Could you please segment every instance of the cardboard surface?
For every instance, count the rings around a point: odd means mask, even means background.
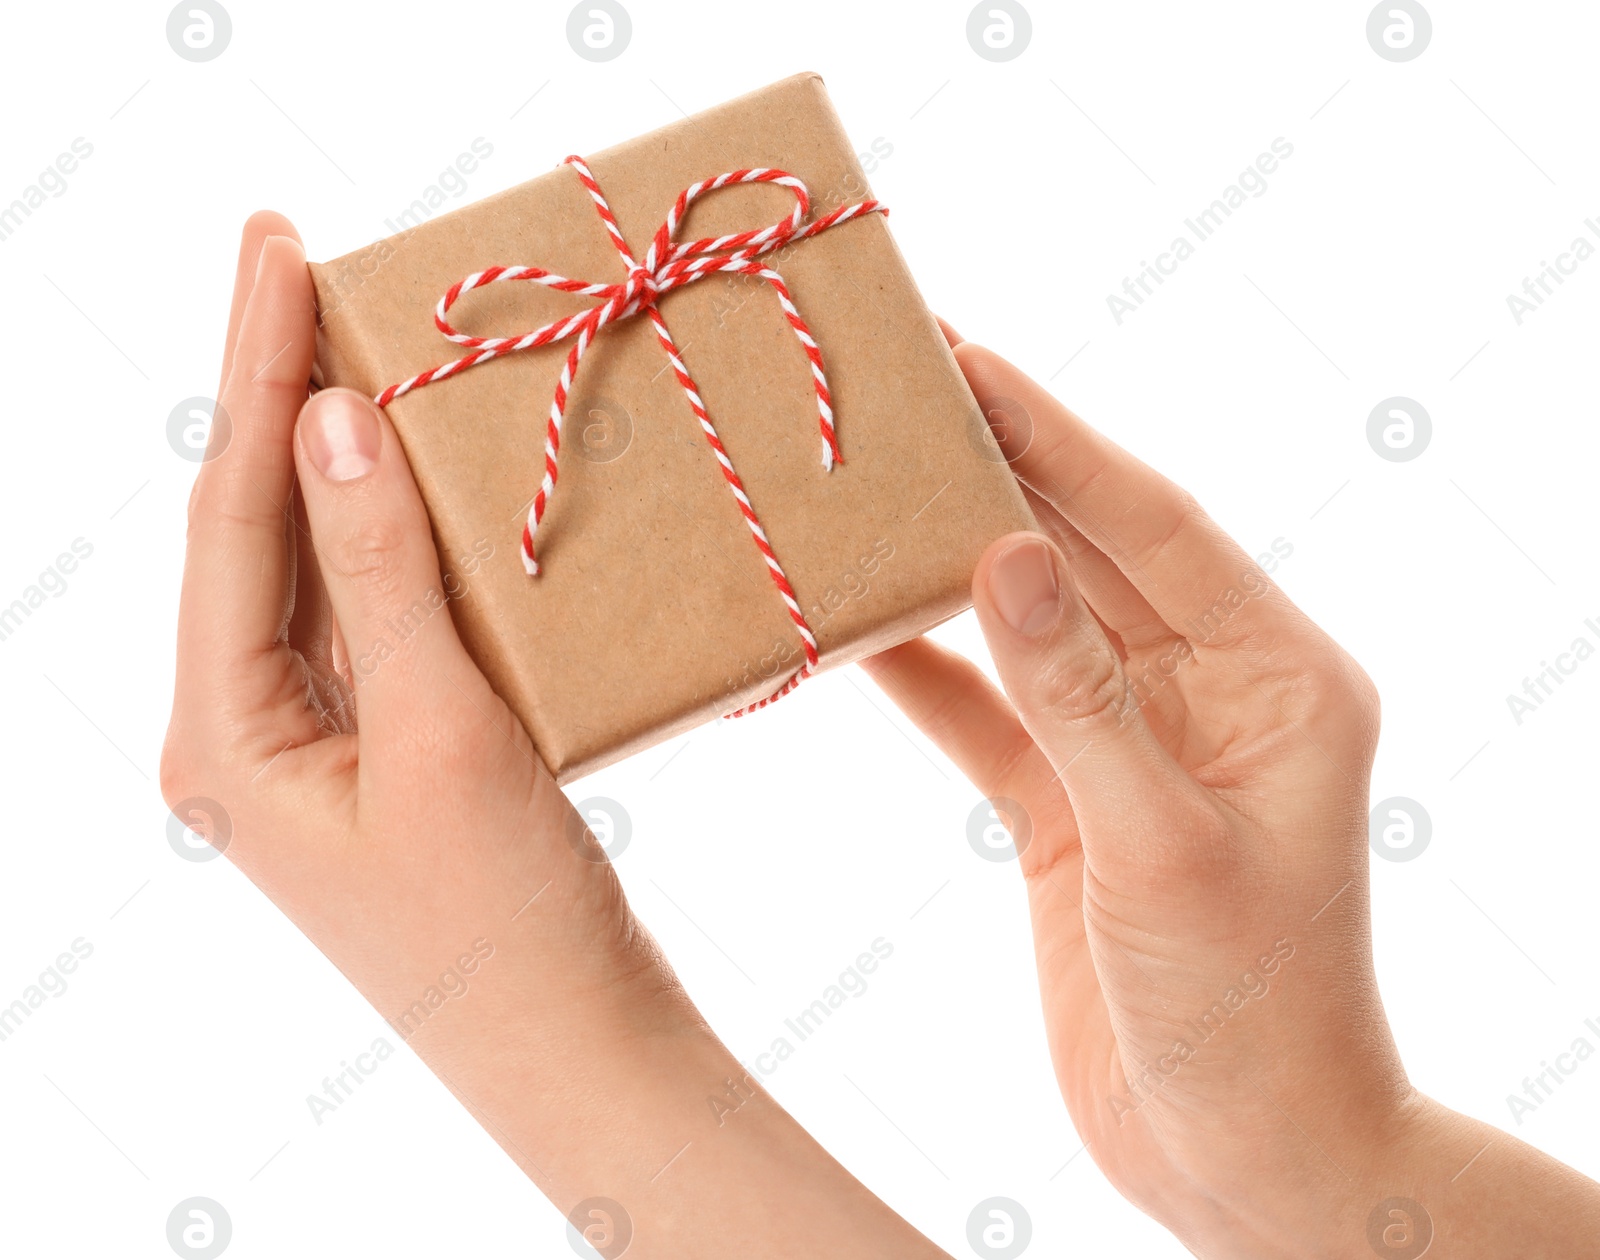
[[[541,576],[526,575],[518,551],[523,516],[542,476],[543,429],[567,342],[491,361],[397,399],[388,408],[429,509],[460,634],[493,684],[522,720],[552,773],[564,782],[768,695],[805,661],[798,638],[709,447],[644,317],[607,327],[585,357],[566,415],[559,480],[537,539]],[[717,276],[664,296],[660,308],[817,637],[825,669],[910,638],[967,607],[971,572],[986,544],[1006,532],[1034,527],[1031,515],[881,216],[872,214],[770,255],[823,352],[844,463],[823,471],[809,366],[768,285],[742,276]],[[603,284],[623,280],[623,267],[576,173],[564,167],[328,264],[316,264],[321,381],[370,394],[457,355],[432,324],[433,305],[454,281],[492,265],[533,265]],[[678,193],[694,182],[738,167],[780,167],[807,181],[815,215],[872,194],[817,75],[801,75],[586,158],[639,259]],[[521,334],[590,302],[523,283],[491,285],[462,297],[450,315],[458,328],[484,337]],[[766,185],[707,193],[691,210],[678,239],[761,227],[789,213],[791,194]],[[782,705],[745,721],[781,720]]]

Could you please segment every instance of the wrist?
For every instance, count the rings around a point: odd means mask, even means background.
[[[1290,1254],[1314,1260],[1376,1256],[1396,1260],[1409,1256],[1400,1240],[1429,1230],[1452,1176],[1471,1160],[1477,1148],[1463,1118],[1407,1086],[1386,1100],[1345,1101],[1349,1096],[1330,1097],[1324,1106],[1311,1105],[1307,1096],[1276,1095],[1237,1123],[1250,1157],[1216,1160],[1165,1222],[1198,1256],[1211,1260],[1270,1260]],[[1375,1250],[1369,1239],[1369,1230],[1380,1241]]]
[[[1457,1260],[1499,1260],[1508,1255],[1554,1259],[1583,1252],[1600,1228],[1600,1196],[1591,1180],[1490,1125],[1455,1112],[1411,1090],[1384,1113],[1310,1116],[1299,1156],[1279,1146],[1281,1159],[1261,1162],[1253,1178],[1234,1174],[1219,1193],[1207,1196],[1172,1227],[1197,1255],[1210,1260],[1265,1260],[1286,1255],[1332,1260],[1378,1256],[1379,1260],[1412,1260],[1423,1255],[1447,1255]]]
[[[840,1166],[760,1085],[711,1031],[663,965],[601,995],[562,1000],[564,1024],[552,1028],[542,1008],[511,1017],[506,1027],[468,1031],[427,1049],[423,1056],[484,1127],[564,1215],[614,1241],[626,1235],[629,1260],[693,1255],[715,1260],[758,1254],[776,1260],[826,1253],[838,1260],[885,1256],[935,1259],[941,1253]]]

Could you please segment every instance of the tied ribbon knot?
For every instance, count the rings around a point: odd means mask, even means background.
[[[571,345],[551,401],[544,446],[544,477],[530,507],[520,543],[525,570],[534,577],[540,570],[533,544],[558,478],[562,423],[579,367],[588,348],[607,325],[646,314],[713,452],[801,640],[806,662],[773,694],[731,714],[736,717],[765,706],[794,690],[819,664],[816,639],[660,311],[658,301],[664,295],[715,274],[744,274],[770,284],[808,361],[816,398],[822,465],[829,472],[841,458],[822,355],[779,272],[759,260],[776,249],[805,240],[861,215],[888,212],[876,199],[839,207],[806,224],[811,199],[802,179],[770,167],[734,170],[683,189],[652,239],[642,263],[636,260],[592,172],[580,157],[565,159],[582,181],[627,271],[624,282],[604,284],[570,278],[533,266],[492,267],[459,280],[441,298],[433,315],[436,328],[449,340],[468,349],[467,354],[386,388],[374,399],[379,406],[490,359],[570,339]],[[513,337],[480,337],[458,331],[446,317],[461,295],[491,283],[525,281],[596,300],[588,309]],[[679,243],[675,236],[690,206],[701,196],[726,186],[767,182],[790,190],[796,202],[787,218],[760,229]]]

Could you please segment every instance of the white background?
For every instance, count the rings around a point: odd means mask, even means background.
[[[1431,46],[1405,65],[1382,60],[1366,42],[1367,4],[1034,4],[1032,45],[1010,64],[982,61],[966,43],[966,3],[632,4],[633,43],[615,62],[589,64],[565,42],[566,4],[229,3],[232,44],[207,65],[181,60],[167,44],[165,4],[9,5],[3,22],[1,205],[81,135],[94,153],[0,248],[7,439],[0,605],[18,596],[77,537],[94,553],[0,648],[9,821],[0,885],[0,1005],[15,997],[78,936],[94,948],[69,985],[0,1046],[4,1231],[16,1255],[167,1257],[166,1214],[190,1194],[223,1202],[235,1224],[230,1256],[569,1256],[563,1222],[419,1063],[402,1050],[318,1128],[304,1098],[387,1027],[228,862],[182,862],[168,846],[155,772],[168,709],[186,494],[195,468],[168,448],[165,419],[178,400],[214,391],[240,222],[263,205],[289,213],[318,259],[370,242],[477,136],[494,144],[464,202],[799,69],[822,71],[856,146],[893,145],[871,178],[930,303],[968,336],[999,348],[1109,433],[1183,483],[1252,551],[1292,544],[1276,576],[1376,677],[1386,706],[1373,797],[1413,797],[1433,818],[1432,845],[1413,862],[1373,861],[1378,962],[1385,1000],[1414,1080],[1453,1107],[1511,1127],[1506,1097],[1600,1017],[1592,721],[1600,663],[1588,663],[1519,726],[1505,700],[1600,615],[1593,560],[1596,409],[1591,386],[1600,261],[1590,261],[1519,327],[1505,299],[1600,214],[1594,5],[1434,3]],[[823,678],[750,722],[712,726],[575,785],[625,805],[634,836],[617,863],[630,894],[714,1026],[748,1060],[880,935],[894,956],[767,1085],[851,1170],[954,1255],[967,1256],[966,1214],[991,1194],[1020,1200],[1035,1222],[1031,1254],[1172,1257],[1184,1251],[1112,1193],[1074,1136],[1048,1067],[1017,869],[976,859],[964,836],[977,793],[853,670]],[[1138,312],[1117,325],[1105,300],[1279,136],[1294,155]],[[1600,1066],[1587,1065],[1515,1132],[1593,1175],[1600,1174]],[[1412,463],[1380,460],[1365,439],[1368,412],[1394,394],[1416,398],[1433,418],[1432,444]],[[970,615],[939,637],[981,654]]]

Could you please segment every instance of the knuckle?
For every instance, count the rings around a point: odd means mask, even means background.
[[[399,593],[403,583],[405,555],[410,531],[405,523],[391,516],[377,514],[346,526],[338,535],[330,549],[331,559],[343,576],[380,596]]]
[[[1360,732],[1375,744],[1381,720],[1381,698],[1375,683],[1367,672],[1349,656],[1341,652],[1342,664],[1340,684],[1348,710],[1357,721]]]
[[[1348,686],[1354,706],[1375,725],[1381,717],[1381,696],[1375,683],[1367,671],[1351,658],[1346,657],[1345,661]]]
[[[1112,461],[1106,458],[1100,458],[1087,470],[1070,482],[1066,490],[1067,498],[1073,500],[1092,500],[1110,478],[1113,466]],[[1039,452],[1047,466],[1068,466],[1081,456],[1074,450],[1070,441],[1064,436],[1054,436]]]
[[[1167,483],[1163,488],[1165,502],[1161,502],[1159,506],[1166,523],[1160,534],[1142,549],[1141,563],[1150,563],[1171,548],[1175,542],[1207,518],[1204,510],[1192,494],[1175,484]]]
[[[241,351],[254,350],[251,360],[236,356],[221,400],[229,415],[237,421],[262,421],[286,414],[296,415],[307,398],[309,378],[294,370],[297,361],[295,336],[280,347],[274,346],[241,347]]]
[[[263,489],[263,482],[271,483],[273,471],[264,463],[235,457],[231,449],[205,463],[192,484],[188,501],[186,539],[189,545],[224,532],[252,533],[275,524],[287,530],[291,513],[288,503],[280,501]]]
[[[1309,655],[1305,668],[1309,698],[1318,703],[1347,707],[1360,698],[1361,685],[1359,681],[1366,677],[1334,643],[1327,642],[1318,645]],[[1365,684],[1370,687],[1369,679]]]
[[[1329,640],[1313,653],[1305,671],[1304,693],[1301,701],[1307,719],[1326,729],[1351,735],[1359,742],[1375,744],[1381,717],[1381,702],[1378,689],[1370,676],[1347,652]]]
[[[1076,653],[1054,660],[1046,669],[1036,692],[1041,710],[1056,720],[1076,725],[1093,725],[1121,721],[1129,704],[1129,693],[1124,673],[1119,662],[1107,646],[1101,646],[1084,653]]]
[[[1167,507],[1173,522],[1172,534],[1176,534],[1182,529],[1198,521],[1206,519],[1206,514],[1199,502],[1191,492],[1169,481],[1165,483],[1164,488],[1168,501]]]
[[[169,808],[175,808],[180,802],[197,794],[193,788],[198,778],[194,758],[184,742],[175,731],[169,731],[163,746],[158,773],[158,779],[162,798]]]
[[[977,785],[989,796],[1014,795],[1019,789],[1015,786],[1024,767],[1038,752],[1038,745],[1023,731],[1014,738],[1002,742],[992,749],[984,780]]]

